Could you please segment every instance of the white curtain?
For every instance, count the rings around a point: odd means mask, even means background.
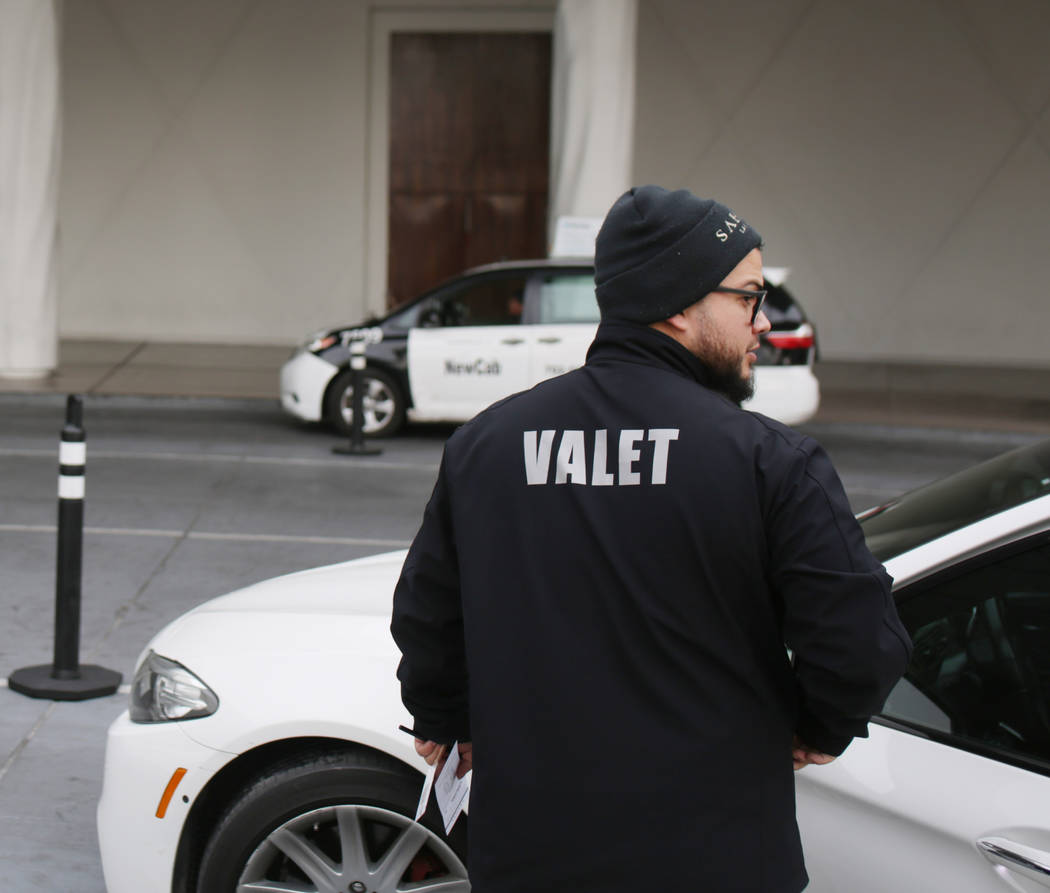
[[[630,186],[633,151],[637,0],[558,0],[553,41],[550,217],[548,243],[553,234],[558,216],[603,217],[615,199]]]
[[[0,377],[36,377],[45,375],[56,366],[57,344],[56,275],[56,228],[60,133],[58,30],[58,0],[0,0]]]

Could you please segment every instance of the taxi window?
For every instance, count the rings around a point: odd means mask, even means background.
[[[537,322],[550,324],[559,323],[593,323],[599,321],[599,311],[595,295],[593,275],[589,273],[558,274],[548,273],[541,276],[539,292],[539,309]]]
[[[416,302],[390,315],[384,322],[384,327],[392,331],[407,331],[419,324],[419,318],[421,313],[425,306],[425,302]]]
[[[418,325],[429,327],[511,325],[521,323],[526,278],[517,277],[474,280],[460,286],[450,293],[446,293],[429,301],[423,302],[418,319]]]

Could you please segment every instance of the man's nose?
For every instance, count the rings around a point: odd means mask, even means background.
[[[753,331],[758,334],[763,334],[771,329],[771,324],[763,309],[760,310],[753,325]]]

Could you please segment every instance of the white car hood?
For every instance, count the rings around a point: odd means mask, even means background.
[[[188,616],[199,613],[243,613],[377,615],[389,617],[393,590],[407,552],[402,550],[306,570],[266,580],[211,600],[197,607]]]
[[[386,652],[393,648],[389,633],[393,591],[407,552],[402,550],[293,573],[263,581],[203,603],[179,617],[157,633],[142,654],[150,650],[192,666],[209,667],[236,654],[258,653],[293,654],[297,651],[345,651],[349,649]]]
[[[412,721],[400,703],[395,674],[399,655],[389,631],[393,591],[407,552],[399,551],[299,572],[264,581],[211,600],[179,617],[156,635],[146,648],[186,666],[217,694],[221,708],[212,716],[180,724],[185,735],[205,746],[230,753],[240,753],[270,741],[285,738],[318,736],[350,740],[391,753],[412,765],[416,760],[410,738],[396,729]]]

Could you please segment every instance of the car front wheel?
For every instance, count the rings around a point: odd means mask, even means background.
[[[401,388],[391,375],[382,369],[371,367],[361,371],[363,382],[363,434],[372,437],[391,436],[397,432],[404,422],[406,401]],[[353,375],[351,370],[344,370],[333,381],[326,398],[326,415],[341,434],[348,435],[351,431],[353,412]]]
[[[347,752],[304,754],[275,765],[255,779],[223,813],[209,838],[202,857],[197,890],[201,893],[246,893],[269,890],[317,891],[323,893],[389,893],[409,889],[423,893],[469,893],[470,887],[464,862],[465,823],[462,817],[450,840],[424,816],[421,824],[412,820],[422,778],[382,756],[365,752]]]

